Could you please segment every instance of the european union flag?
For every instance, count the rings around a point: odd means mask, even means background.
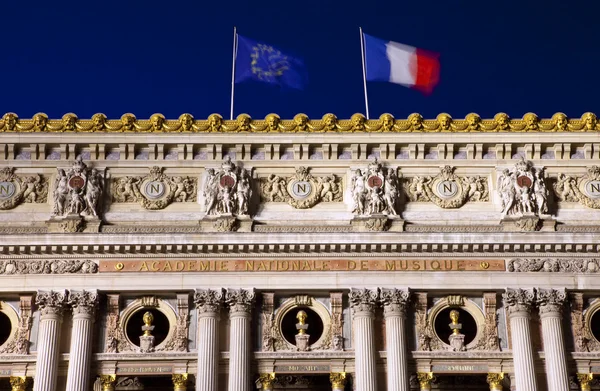
[[[299,89],[303,89],[307,83],[307,73],[304,63],[301,59],[289,55],[270,45],[256,41],[237,35],[237,46],[235,84],[249,79],[267,83]]]

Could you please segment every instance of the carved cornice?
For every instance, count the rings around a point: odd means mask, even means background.
[[[349,294],[349,301],[353,311],[355,315],[361,314],[362,315],[373,315],[376,307],[379,296],[379,289],[370,290],[365,288],[361,289],[352,288]]]
[[[70,291],[67,304],[72,307],[74,314],[88,314],[93,315],[98,304],[99,299],[97,291],[89,291],[83,290],[81,291]]]
[[[23,274],[92,274],[98,272],[98,265],[94,262],[90,260],[65,259],[63,260],[29,260],[14,259],[10,260],[0,260],[0,275]]]
[[[562,311],[567,298],[567,295],[565,289],[545,289],[538,288],[536,291],[536,302],[539,308],[540,314],[542,316],[547,315],[551,315],[558,316],[562,315]]]
[[[576,259],[578,258],[562,259],[547,258],[531,259],[519,259],[510,259],[507,264],[507,271],[512,272],[551,272],[574,273],[600,273],[600,259],[592,258]]]
[[[385,316],[405,316],[408,303],[409,303],[410,293],[408,290],[399,290],[395,288],[393,289],[381,289],[380,294],[380,300],[384,308],[384,312]]]
[[[194,302],[199,313],[201,317],[203,314],[218,314],[222,306],[224,298],[224,292],[222,289],[216,290],[196,290],[194,294]]]
[[[502,295],[503,301],[506,308],[509,316],[517,314],[525,314],[529,315],[531,312],[533,304],[535,299],[536,293],[534,289],[525,290],[523,289],[507,289]]]
[[[227,289],[225,297],[225,302],[230,308],[230,315],[243,313],[244,314],[250,314],[252,310],[254,303],[255,297],[255,293],[254,289],[247,290],[245,289]]]
[[[38,291],[36,295],[35,303],[40,309],[42,316],[49,315],[58,315],[62,316],[65,306],[67,302],[67,291],[54,291]]]
[[[319,120],[311,120],[304,114],[298,114],[289,120],[282,119],[276,114],[270,114],[264,119],[252,119],[248,114],[239,114],[235,120],[225,120],[220,114],[212,114],[205,120],[197,120],[190,114],[183,114],[177,119],[168,120],[161,114],[153,114],[149,119],[139,120],[132,114],[126,113],[119,119],[109,120],[103,113],[97,113],[90,119],[80,119],[73,113],[66,114],[60,119],[49,119],[46,114],[38,113],[31,119],[21,119],[14,113],[5,113],[0,121],[0,132],[94,132],[177,133],[181,132],[202,133],[229,133],[244,132],[259,133],[320,132],[492,132],[593,132],[599,130],[597,117],[594,113],[586,112],[579,118],[568,118],[564,113],[557,113],[548,119],[540,119],[535,113],[527,113],[521,118],[511,118],[505,113],[497,113],[493,119],[483,119],[475,113],[470,113],[463,119],[453,119],[449,114],[443,113],[439,114],[436,119],[424,119],[419,113],[413,113],[406,119],[396,119],[390,114],[382,114],[378,119],[368,120],[361,114],[355,114],[349,119],[338,119],[334,114],[328,113]]]

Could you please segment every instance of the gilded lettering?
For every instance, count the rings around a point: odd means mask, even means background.
[[[228,271],[228,265],[227,261],[220,261],[220,263],[219,270],[222,271]]]
[[[431,268],[434,270],[439,270],[440,268],[440,262],[435,260],[431,262]]]
[[[348,270],[355,270],[357,265],[355,261],[350,260],[349,262],[348,260]]]
[[[175,270],[178,271],[183,271],[185,267],[185,265],[183,261],[177,261],[175,265]]]
[[[291,262],[292,270],[293,271],[299,271],[300,269],[300,261],[293,261]]]
[[[159,266],[158,268],[159,262],[160,261],[153,261],[151,265],[152,272],[153,271],[159,271]]]
[[[199,266],[201,271],[208,271],[210,266],[210,261],[199,261]]]
[[[282,261],[279,263],[279,267],[278,270],[286,271],[289,270],[289,261]]]
[[[396,270],[396,266],[394,261],[386,261],[386,271],[394,271]]]
[[[166,261],[162,271],[173,271],[172,265],[171,265],[170,261]]]
[[[137,271],[149,271],[146,261],[143,261],[140,266],[139,270]]]
[[[196,266],[196,262],[194,261],[188,261],[187,264],[187,269],[188,271],[192,271],[194,270]]]
[[[362,261],[361,262],[361,271],[368,271],[369,269],[368,265],[368,261],[364,260]]]
[[[418,260],[414,260],[413,262],[412,260],[412,269],[415,270],[420,270],[421,268],[420,262]]]
[[[465,269],[464,261],[460,260],[459,261],[458,260],[456,264],[457,266],[457,270],[460,271],[464,271]]]
[[[251,261],[246,261],[245,264],[245,270],[248,271],[254,271],[254,263]]]

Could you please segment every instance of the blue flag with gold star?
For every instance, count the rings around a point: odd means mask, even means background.
[[[308,81],[306,69],[305,65],[302,59],[283,52],[273,46],[237,35],[237,51],[235,61],[235,83],[239,83],[247,80],[252,80],[287,87],[298,89],[304,89]]]

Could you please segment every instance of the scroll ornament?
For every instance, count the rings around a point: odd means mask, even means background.
[[[6,167],[0,170],[0,210],[5,210],[12,209],[23,203],[45,203],[47,200],[48,188],[48,184],[45,178],[37,174],[28,176],[19,176],[14,174],[14,168]]]
[[[547,204],[548,192],[545,182],[545,173],[543,167],[535,169],[529,161],[522,160],[515,164],[513,170],[504,169],[498,178],[498,192],[501,198],[502,213],[503,217],[508,216],[521,217],[525,215],[535,215],[540,216],[548,213],[548,208]]]
[[[134,202],[138,202],[144,208],[150,210],[158,210],[163,209],[174,202],[195,202],[197,191],[197,178],[185,176],[167,176],[160,167],[155,166],[150,169],[150,174],[142,177],[128,176],[115,179],[112,186],[113,202],[125,203]]]
[[[460,177],[454,173],[455,167],[447,165],[440,168],[440,173],[434,177],[428,176],[416,176],[406,183],[404,187],[410,201],[417,202],[432,202],[442,208],[459,208],[469,201],[474,202],[480,202],[489,201],[489,191],[486,178],[478,176]]]
[[[58,217],[63,217],[68,215],[87,216],[99,217],[100,207],[100,203],[102,196],[104,179],[101,173],[94,168],[89,168],[80,158],[76,160],[71,169],[66,170],[62,169],[58,169],[58,174],[55,180],[53,193],[54,203],[54,215]]]
[[[271,174],[267,177],[260,180],[261,200],[264,202],[286,202],[297,209],[304,209],[311,208],[319,202],[341,202],[343,197],[342,179],[333,174],[322,177],[316,177],[309,173],[309,169],[305,167],[298,167],[294,176],[283,178],[275,174]],[[300,186],[307,194],[299,196],[294,195],[294,186]]]
[[[93,260],[78,260],[74,259],[58,260],[27,260],[16,259],[12,260],[0,260],[0,275],[25,274],[92,274],[98,272],[98,266]]]
[[[220,169],[215,170],[211,168],[207,169],[207,175],[203,190],[205,211],[208,216],[245,216],[249,215],[249,203],[252,195],[251,182],[251,176],[249,171],[235,165],[228,157],[222,164]]]
[[[555,194],[561,201],[568,202],[578,202],[585,206],[596,209],[600,209],[600,167],[596,166],[592,166],[587,169],[587,173],[583,176],[574,178],[568,174],[560,173],[558,175],[557,182],[553,185]]]
[[[394,169],[390,168],[386,169],[382,167],[381,162],[373,161],[364,172],[360,170],[356,170],[353,176],[351,185],[353,205],[353,214],[360,216],[368,216],[384,214],[398,216],[398,205],[400,200],[399,181]]]
[[[508,272],[552,272],[575,273],[600,273],[600,259],[577,259],[579,258],[567,259],[539,258],[541,259],[512,259],[508,261],[507,268]]]

